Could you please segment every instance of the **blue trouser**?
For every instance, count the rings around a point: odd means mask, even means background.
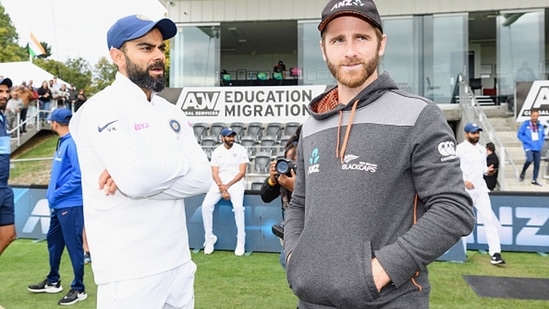
[[[71,261],[74,274],[74,279],[71,285],[72,290],[82,291],[85,289],[84,284],[84,257],[82,237],[84,224],[83,215],[83,206],[79,206],[52,210],[47,238],[49,254],[50,272],[47,277],[48,282],[56,282],[60,280],[59,268],[63,251],[66,245]]]
[[[39,114],[39,119],[42,120],[46,120],[50,110],[50,101],[39,101],[39,108],[41,111]]]
[[[537,180],[538,175],[539,173],[541,157],[541,152],[539,151],[533,151],[529,150],[525,152],[526,154],[526,162],[525,162],[522,170],[522,174],[524,174],[532,162],[534,163],[533,177],[532,180]]]
[[[14,197],[13,190],[9,186],[5,185],[0,185],[0,226],[13,225],[15,221],[14,216]]]

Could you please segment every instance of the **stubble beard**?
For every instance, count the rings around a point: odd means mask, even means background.
[[[165,88],[166,80],[164,75],[158,77],[154,77],[150,75],[149,70],[155,68],[160,68],[164,69],[164,61],[158,61],[149,66],[143,71],[138,65],[134,63],[125,55],[126,65],[126,71],[130,80],[135,84],[141,88],[150,89],[156,92],[160,92]]]
[[[341,85],[351,88],[356,88],[361,86],[373,75],[377,68],[379,63],[379,54],[376,52],[373,58],[368,60],[365,62],[359,60],[358,58],[354,57],[346,63],[340,65],[330,61],[329,57],[326,57],[327,61],[327,65],[331,73]],[[349,72],[344,70],[340,67],[345,64],[362,64],[362,69],[358,71],[354,72]]]
[[[5,107],[6,109],[8,99],[4,98],[0,98],[0,111],[5,111]]]
[[[478,143],[479,139],[479,137],[467,137],[467,139],[472,145],[476,145]]]

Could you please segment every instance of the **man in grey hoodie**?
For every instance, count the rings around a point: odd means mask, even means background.
[[[461,237],[470,233],[475,223],[471,199],[465,190],[458,159],[455,152],[456,140],[439,107],[429,100],[400,91],[387,73],[377,75],[378,58],[384,54],[386,40],[377,8],[371,0],[353,1],[331,0],[324,9],[318,29],[321,33],[321,51],[330,71],[337,81],[337,86],[314,99],[309,105],[310,118],[303,124],[298,150],[296,178],[292,200],[286,212],[285,244],[288,283],[298,297],[300,309],[315,308],[428,308],[430,288],[426,266],[455,244]]]

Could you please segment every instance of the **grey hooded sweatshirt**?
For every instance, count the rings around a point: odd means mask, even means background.
[[[439,257],[462,237],[470,233],[475,223],[471,200],[464,187],[459,161],[455,153],[455,138],[439,107],[427,99],[399,91],[387,73],[383,73],[346,105],[340,104],[327,113],[316,113],[317,106],[335,87],[314,99],[309,105],[310,116],[303,125],[298,151],[296,181],[290,206],[286,211],[285,240],[284,245],[288,261],[287,278],[291,288],[300,300],[298,308],[379,308],[385,306],[393,308],[428,308],[430,287],[426,266]],[[391,283],[378,292],[373,281],[371,262],[373,256],[377,258],[391,279]]]

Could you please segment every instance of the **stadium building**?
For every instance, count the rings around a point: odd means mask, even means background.
[[[240,142],[248,148],[252,159],[247,176],[250,191],[245,194],[247,234],[246,251],[280,252],[280,242],[271,232],[271,225],[282,220],[279,199],[268,204],[261,202],[257,189],[265,178],[271,158],[278,157],[286,139],[307,115],[306,106],[313,97],[335,83],[320,55],[318,25],[325,0],[159,0],[167,9],[169,17],[177,23],[179,33],[170,43],[170,88],[163,94],[183,109],[191,120],[202,147],[209,153],[219,144],[219,131],[228,124],[240,134]],[[547,46],[549,32],[546,17],[549,0],[461,0],[376,0],[388,41],[385,55],[381,58],[380,70],[389,72],[402,89],[430,98],[439,103],[459,139],[464,121],[478,121],[484,131],[481,137],[490,136],[501,158],[498,182],[501,192],[490,193],[494,212],[501,222],[501,242],[503,251],[549,252],[547,227],[549,220],[548,191],[549,168],[544,173],[542,188],[516,181],[517,170],[512,158],[524,161],[523,147],[506,145],[496,138],[496,133],[506,133],[516,145],[516,132],[511,128],[509,132],[495,132],[489,122],[472,109],[479,106],[456,101],[455,94],[459,76],[463,76],[476,97],[485,99],[495,106],[510,102],[515,95],[518,84],[535,80],[546,80],[549,69]],[[49,216],[45,188],[21,186],[15,189],[17,230],[18,237],[44,239],[49,225]],[[222,200],[214,220],[220,231],[216,250],[233,250],[235,237],[230,202]],[[204,196],[186,199],[187,222],[191,248],[200,249],[204,242],[200,208]],[[487,250],[483,223],[479,221],[475,230],[467,239],[467,249]],[[466,261],[464,246],[460,242],[440,259]],[[274,66],[282,60],[286,67],[286,76],[274,74]],[[463,97],[463,87],[459,87],[459,98]],[[549,100],[549,91],[543,98]]]
[[[546,66],[548,34],[547,9],[549,0],[506,1],[498,0],[472,0],[456,1],[424,0],[420,1],[378,0],[376,4],[382,16],[384,31],[388,37],[386,52],[381,61],[380,71],[387,70],[402,89],[433,99],[436,103],[452,103],[457,74],[462,72],[477,95],[490,97],[494,103],[505,102],[514,95],[514,82],[526,79],[546,79],[549,63]],[[167,9],[169,17],[177,23],[180,30],[171,45],[170,87],[330,85],[335,83],[320,54],[318,24],[320,20],[320,13],[327,0],[161,0]],[[273,68],[281,59],[286,65],[286,75],[282,80],[273,73]]]
[[[500,167],[511,169],[507,174],[512,175],[524,159],[522,150],[517,146],[513,122],[528,119],[530,107],[540,107],[540,121],[549,120],[549,66],[548,57],[549,27],[547,19],[549,0],[468,0],[458,1],[436,0],[376,0],[382,19],[384,32],[388,38],[384,56],[380,60],[379,71],[387,71],[402,90],[429,98],[439,104],[458,141],[462,140],[463,124],[476,121],[485,130],[480,142],[493,141],[505,160]],[[248,126],[253,122],[263,124],[263,136],[275,135],[279,151],[286,134],[285,124],[301,123],[308,115],[306,107],[310,100],[335,83],[320,53],[320,35],[317,29],[325,0],[159,0],[167,8],[167,15],[178,25],[178,35],[171,41],[169,87],[173,93],[163,95],[181,108],[189,117],[197,129],[195,133],[205,149],[219,142],[216,130],[224,125],[240,128],[238,138],[251,136]],[[500,173],[500,183],[504,189],[514,188],[514,177]],[[497,132],[487,119],[495,114],[501,124],[508,132]],[[285,66],[285,75],[277,73],[275,67],[281,60]],[[342,5],[349,2],[358,3],[365,0],[341,0]],[[254,135],[255,145],[261,144],[261,136]],[[270,151],[272,158],[277,155],[276,148]],[[266,132],[274,126],[281,130]],[[543,177],[549,177],[549,166]],[[204,136],[212,138],[202,142]]]

